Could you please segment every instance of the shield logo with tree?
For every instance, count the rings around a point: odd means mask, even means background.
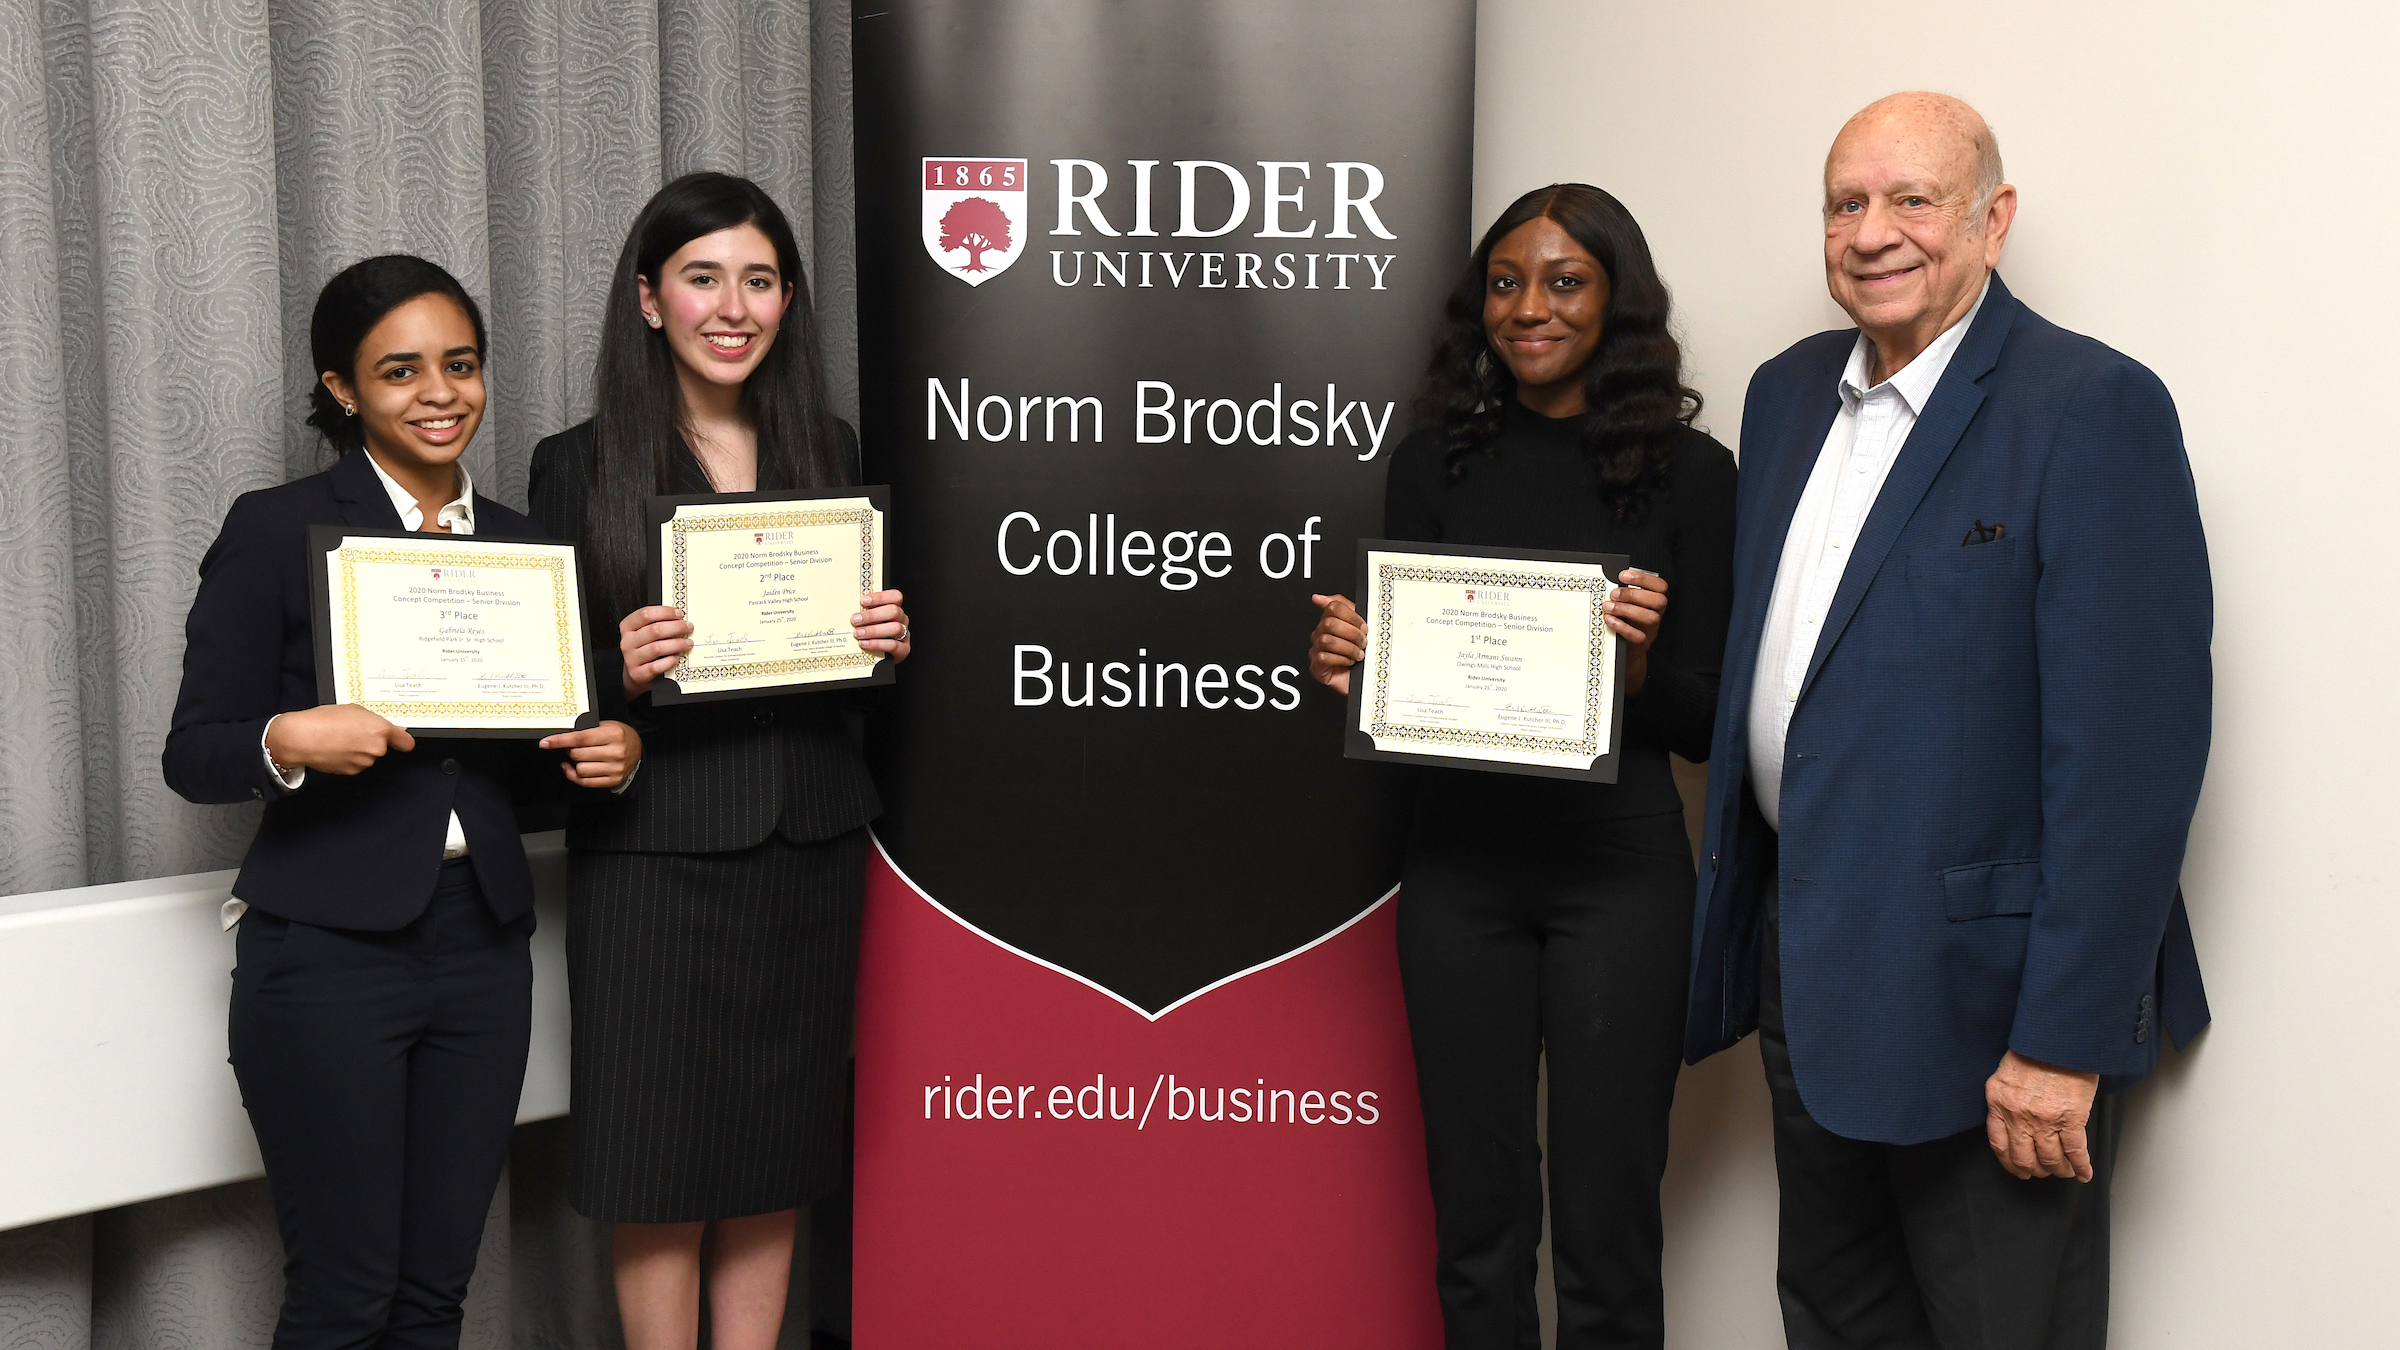
[[[1022,252],[1027,195],[1027,161],[1020,159],[985,159],[958,157],[927,157],[923,162],[923,230],[927,252],[943,270],[971,285],[979,285],[1006,270]]]

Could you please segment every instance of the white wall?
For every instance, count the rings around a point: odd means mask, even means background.
[[[2156,369],[2179,401],[2209,535],[2218,597],[2216,742],[2184,879],[2218,1025],[2134,1096],[2116,1202],[2114,1345],[2125,1347],[2365,1346],[2400,1339],[2389,1290],[2400,1261],[2400,1164],[2390,1138],[2400,1107],[2400,906],[2391,857],[2400,730],[2390,665],[2400,659],[2400,438],[2392,431],[2400,346],[2400,165],[2400,11],[2388,5],[2031,0],[2005,6],[1856,6],[1809,0],[1582,4],[1487,0],[1480,7],[1476,187],[1479,224],[1526,187],[1581,178],[1617,193],[1644,225],[1676,297],[1708,428],[1735,445],[1748,373],[1798,337],[1843,322],[1822,285],[1817,204],[1823,152],[1848,113],[1888,91],[1925,87],[1965,97],[1994,125],[2023,205],[2002,269],[2018,295],[2054,322],[2098,337]],[[1672,1343],[1715,1350],[1779,1344],[1771,1293],[1773,1199],[1755,1054],[1747,1047],[1686,1074],[1669,1196]]]
[[[235,937],[219,920],[234,870],[0,897],[0,1085],[0,1160],[0,1231],[259,1177],[259,1154],[226,1054],[226,1006]],[[569,1011],[564,951],[566,862],[562,831],[525,836],[537,894],[532,1035],[518,1122],[563,1117],[569,1102]]]

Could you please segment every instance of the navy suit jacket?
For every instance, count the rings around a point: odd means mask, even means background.
[[[481,888],[499,918],[513,920],[532,908],[533,884],[519,834],[518,805],[579,793],[555,768],[561,754],[541,751],[530,740],[418,737],[413,752],[391,753],[353,777],[310,771],[299,791],[287,791],[265,765],[260,742],[272,715],[319,706],[307,542],[312,523],[398,529],[402,522],[363,451],[353,450],[324,473],[238,497],[200,566],[201,579],[188,620],[183,681],[161,759],[165,780],[181,796],[198,803],[268,802],[232,894],[269,913],[321,926],[384,931],[402,928],[422,913],[434,890],[450,814],[459,816]],[[543,538],[534,521],[478,494],[474,504],[478,534]]]
[[[1987,298],[1892,467],[1840,583],[1791,717],[1779,803],[1780,834],[1768,828],[1751,798],[1747,728],[1753,676],[1787,529],[1833,419],[1855,329],[1815,335],[1763,365],[1751,381],[1743,421],[1734,607],[1713,747],[1685,1048],[1692,1061],[1733,1044],[1756,1025],[1759,898],[1770,877],[1779,888],[1783,1003],[1792,1068],[1811,1117],[1847,1138],[1907,1144],[1955,1134],[1985,1120],[1984,1083],[2009,1048],[2042,1063],[2124,1079],[2155,1066],[2161,1023],[2180,1046],[2209,1020],[2178,879],[2210,739],[2212,596],[2206,548],[2176,412],[2164,385],[2140,363],[2034,315],[1994,275]],[[1963,544],[1978,523],[2005,527],[1997,541]]]

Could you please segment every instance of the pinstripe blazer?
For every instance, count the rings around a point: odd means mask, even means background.
[[[801,844],[831,838],[864,824],[881,812],[861,747],[855,699],[844,691],[657,706],[645,694],[626,711],[645,739],[638,791],[620,797],[579,801],[569,818],[567,843],[577,849],[640,852],[716,852],[750,848],[774,833]],[[530,514],[553,538],[577,541],[584,536],[593,438],[588,421],[538,443],[531,463]],[[593,623],[594,665],[602,685],[621,690],[622,663],[614,620]],[[677,456],[675,490],[681,494],[713,491],[696,459],[687,452]],[[840,428],[855,464],[855,434],[845,423]]]

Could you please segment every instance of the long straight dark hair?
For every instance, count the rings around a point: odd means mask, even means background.
[[[1583,373],[1587,409],[1582,422],[1582,442],[1601,500],[1622,521],[1640,517],[1651,492],[1665,484],[1673,440],[1702,409],[1701,395],[1681,382],[1681,351],[1669,328],[1670,298],[1639,226],[1617,198],[1591,185],[1567,182],[1529,191],[1509,206],[1485,233],[1445,305],[1445,318],[1417,405],[1422,421],[1439,429],[1448,477],[1463,475],[1470,455],[1490,451],[1508,404],[1514,401],[1516,379],[1492,350],[1483,315],[1490,255],[1507,235],[1536,219],[1551,219],[1601,264],[1610,286],[1599,343]]]
[[[619,618],[648,600],[642,499],[673,491],[674,454],[683,444],[683,409],[675,358],[663,333],[648,326],[640,307],[640,280],[658,286],[665,261],[694,238],[749,224],[764,233],[776,251],[778,268],[791,293],[775,340],[743,386],[740,409],[756,436],[760,479],[808,489],[844,486],[852,473],[826,394],[820,343],[809,286],[788,219],[768,194],[746,178],[700,171],[669,182],[652,197],[634,221],[612,279],[596,366],[594,441],[583,540],[594,563],[594,620],[613,630]]]

